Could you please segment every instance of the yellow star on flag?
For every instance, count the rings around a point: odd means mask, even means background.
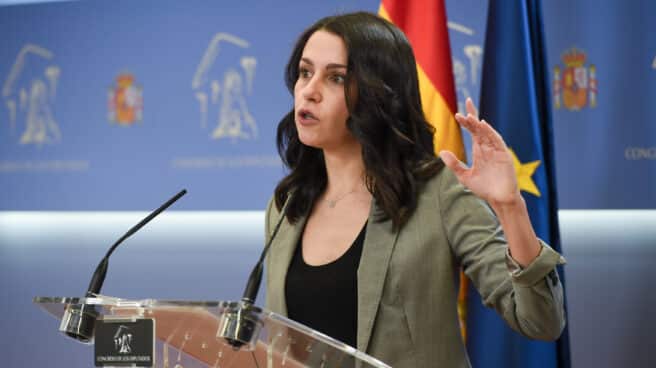
[[[513,164],[518,182],[519,189],[532,194],[536,196],[540,197],[540,192],[532,178],[533,174],[541,162],[539,160],[526,163],[522,164],[512,149],[508,148],[508,149],[512,156]]]

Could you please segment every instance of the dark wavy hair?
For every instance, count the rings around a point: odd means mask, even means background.
[[[389,22],[371,13],[359,12],[322,18],[302,33],[296,44],[286,67],[285,80],[288,89],[293,94],[295,84],[299,76],[299,64],[306,42],[315,31],[322,30],[337,35],[344,41],[348,54],[347,72],[345,86],[345,99],[350,115],[347,121],[347,128],[361,145],[365,171],[365,183],[381,210],[376,215],[376,221],[391,219],[395,228],[401,227],[416,207],[419,188],[422,183],[443,168],[443,164],[434,152],[433,139],[434,129],[426,120],[422,110],[415,59],[411,46],[402,31]],[[310,211],[314,202],[326,188],[327,176],[322,150],[305,145],[299,140],[295,124],[295,114],[293,108],[279,123],[277,131],[277,147],[282,160],[289,170],[288,175],[281,180],[275,190],[275,203],[279,211],[292,192],[286,218],[293,223]]]

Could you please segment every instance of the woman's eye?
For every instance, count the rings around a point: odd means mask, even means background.
[[[300,68],[299,71],[299,77],[302,78],[307,78],[311,77],[311,74],[309,70],[305,68]]]
[[[345,75],[337,74],[333,75],[332,74],[331,79],[332,81],[339,84],[343,84],[345,81]]]

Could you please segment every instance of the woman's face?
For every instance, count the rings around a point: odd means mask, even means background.
[[[304,47],[299,65],[299,75],[294,88],[295,122],[300,141],[306,145],[326,150],[331,150],[358,143],[346,127],[346,121],[349,115],[345,99],[345,83],[347,70],[348,54],[342,38],[327,31],[320,30],[312,34]]]

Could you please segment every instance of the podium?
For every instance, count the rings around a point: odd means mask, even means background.
[[[56,297],[36,297],[33,301],[47,312],[61,320],[60,331],[87,344],[94,344],[94,326],[117,324],[132,321],[152,321],[153,361],[146,366],[164,368],[237,367],[241,368],[308,367],[390,367],[384,363],[328,336],[272,312],[238,302],[213,301],[129,300],[95,294],[93,297],[78,298]],[[102,363],[106,366],[140,366],[126,363]],[[98,360],[98,346],[96,346],[96,363]],[[96,364],[90,359],[90,368]],[[122,354],[117,347],[117,355]]]

